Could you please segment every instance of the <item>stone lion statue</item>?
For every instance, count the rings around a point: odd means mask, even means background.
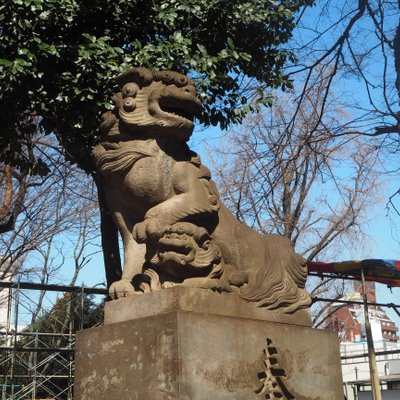
[[[143,68],[132,68],[117,78],[121,91],[113,97],[114,111],[103,114],[101,142],[94,148],[93,153],[97,168],[104,180],[107,205],[122,237],[124,250],[124,263],[122,279],[112,284],[109,290],[113,299],[137,293],[153,291],[176,285],[184,285],[234,293],[244,299],[266,309],[291,313],[310,305],[310,298],[304,289],[307,272],[305,260],[294,252],[289,241],[285,238],[277,235],[261,235],[236,219],[220,201],[219,195],[208,168],[202,164],[198,155],[189,149],[187,142],[193,131],[193,119],[201,111],[201,103],[197,97],[194,82],[183,75],[172,71],[153,71]]]

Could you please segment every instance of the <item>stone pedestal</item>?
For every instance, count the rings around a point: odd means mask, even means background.
[[[75,400],[115,400],[119,399],[162,400],[253,400],[262,399],[331,400],[339,400],[343,398],[338,341],[335,334],[306,327],[309,321],[306,311],[293,316],[284,316],[255,308],[233,295],[213,293],[207,290],[176,287],[107,303],[105,326],[78,332],[77,339],[75,382]]]

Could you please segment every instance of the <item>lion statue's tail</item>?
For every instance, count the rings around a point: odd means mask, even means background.
[[[302,308],[310,307],[311,299],[304,288],[307,276],[307,268],[305,259],[299,255],[295,253],[288,239],[278,235],[268,235],[265,239],[265,251],[267,252],[265,259],[268,260],[268,265],[258,268],[250,274],[248,284],[242,287],[240,293],[241,297],[247,301],[256,302],[257,306],[272,310],[280,308],[285,313],[291,314]]]

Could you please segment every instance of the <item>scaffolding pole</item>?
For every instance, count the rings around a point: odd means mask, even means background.
[[[365,281],[364,271],[361,269],[362,294],[364,303],[364,311],[366,334],[367,338],[368,352],[369,364],[372,387],[373,400],[382,400],[379,381],[374,347],[371,329],[368,310],[368,306],[366,290]]]
[[[20,287],[20,280],[18,280],[17,286],[16,288],[14,312],[14,327],[13,344],[14,350],[17,345],[18,327],[18,317],[19,309]],[[11,363],[11,369],[10,373],[11,381],[11,395],[10,400],[14,400],[14,392],[15,388],[14,381],[15,366],[16,360],[16,354],[13,350],[12,354]]]

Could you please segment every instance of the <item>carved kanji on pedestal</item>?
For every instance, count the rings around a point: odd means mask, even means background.
[[[277,348],[272,345],[272,340],[267,337],[267,346],[264,350],[265,359],[263,361],[265,368],[266,369],[257,375],[262,382],[262,386],[256,390],[256,393],[261,396],[265,395],[265,399],[270,400],[280,399],[291,400],[296,398],[289,392],[284,383],[284,379],[286,378],[286,371],[279,365]]]

